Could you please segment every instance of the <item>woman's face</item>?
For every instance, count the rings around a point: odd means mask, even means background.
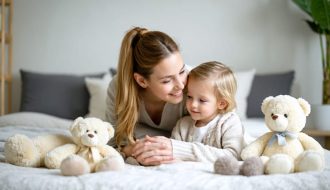
[[[172,54],[168,57],[164,59],[158,64],[153,68],[153,72],[150,76],[146,81],[146,92],[148,93],[148,97],[156,101],[163,101],[171,103],[176,104],[182,101],[183,97],[183,90],[185,86],[187,78],[187,71],[184,64],[180,53],[177,52]]]

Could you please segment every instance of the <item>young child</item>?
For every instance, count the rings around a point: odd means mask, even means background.
[[[215,162],[218,157],[223,156],[232,156],[240,160],[240,154],[244,144],[244,129],[238,116],[234,111],[236,106],[235,97],[237,86],[234,75],[230,68],[221,63],[213,61],[202,64],[191,70],[188,76],[187,91],[187,96],[186,107],[191,116],[186,116],[179,120],[172,132],[171,140],[173,145],[173,156],[176,160],[201,161]]]

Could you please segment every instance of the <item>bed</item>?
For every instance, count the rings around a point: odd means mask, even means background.
[[[51,189],[153,189],[249,189],[330,189],[330,152],[325,150],[326,169],[321,172],[310,172],[281,175],[266,175],[249,177],[241,176],[225,176],[214,174],[213,164],[196,162],[185,162],[148,167],[126,164],[124,171],[95,173],[74,177],[66,177],[61,175],[59,170],[55,169],[20,167],[6,163],[4,155],[4,144],[7,138],[15,134],[20,133],[32,137],[44,134],[69,134],[68,129],[76,115],[86,114],[90,116],[104,117],[104,107],[97,105],[101,97],[95,97],[103,94],[110,79],[101,74],[90,80],[80,76],[74,77],[70,76],[44,75],[22,71],[22,101],[21,112],[8,114],[0,117],[0,190],[13,189],[26,190]],[[259,106],[260,102],[256,103],[256,99],[260,93],[253,95],[257,77],[263,82],[267,81],[266,77],[272,82],[275,75],[261,76],[255,76],[248,98],[243,124],[247,132],[253,137],[257,137],[267,131],[262,118],[260,118]],[[77,98],[77,94],[73,94],[70,100],[70,91],[65,91],[65,98],[56,91],[49,92],[49,86],[59,85],[63,88],[71,89],[73,84],[67,85],[74,80],[76,85],[80,85],[79,95],[89,93],[83,97]],[[66,103],[64,108],[57,105],[47,105],[56,99]],[[42,83],[35,87],[38,82],[47,82],[43,93]],[[77,104],[78,101],[90,101],[84,105]],[[259,88],[265,91],[264,84],[259,84]],[[51,76],[54,84],[49,85],[50,81]],[[283,73],[277,76],[283,79]],[[42,97],[43,104],[39,105]],[[62,79],[65,84],[60,85]],[[81,112],[76,112],[79,107]],[[70,80],[64,77],[71,77]],[[256,109],[250,106],[255,105]],[[71,93],[76,93],[77,89]]]
[[[326,162],[326,169],[321,172],[310,172],[282,175],[266,175],[250,177],[238,176],[225,176],[214,174],[212,164],[205,163],[189,162],[162,165],[153,167],[134,166],[127,164],[125,170],[118,172],[106,172],[89,174],[77,177],[69,177],[61,176],[60,171],[56,169],[36,168],[30,168],[15,166],[5,162],[3,151],[4,143],[8,137],[14,134],[19,133],[25,134],[31,137],[44,134],[56,133],[63,134],[68,134],[68,128],[73,121],[44,114],[31,112],[21,112],[0,117],[0,189],[4,190],[11,189],[15,189],[20,190],[25,189],[29,190],[48,189],[151,189],[240,189],[244,187],[244,189],[330,189],[330,152],[325,150]],[[251,122],[257,124],[259,119]],[[263,124],[260,119],[259,125]]]

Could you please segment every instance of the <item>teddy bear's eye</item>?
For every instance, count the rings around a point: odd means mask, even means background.
[[[272,116],[274,116],[273,112],[271,115]]]
[[[97,131],[94,131],[95,134],[97,134]]]
[[[86,132],[89,132],[89,130],[86,130]]]
[[[289,116],[286,114],[284,114],[284,117],[287,118]]]

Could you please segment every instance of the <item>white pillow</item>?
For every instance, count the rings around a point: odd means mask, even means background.
[[[243,120],[247,119],[247,99],[250,92],[253,80],[255,73],[255,69],[250,69],[252,70],[242,71],[238,71],[234,73],[237,83],[237,88],[236,99],[237,107],[236,111],[239,116],[240,116],[241,120]]]
[[[110,74],[106,74],[102,79],[96,78],[85,78],[85,82],[90,95],[89,108],[89,113],[85,116],[90,117],[96,117],[105,120],[106,116],[105,115],[106,107],[106,103],[107,89],[110,82],[112,78]]]

